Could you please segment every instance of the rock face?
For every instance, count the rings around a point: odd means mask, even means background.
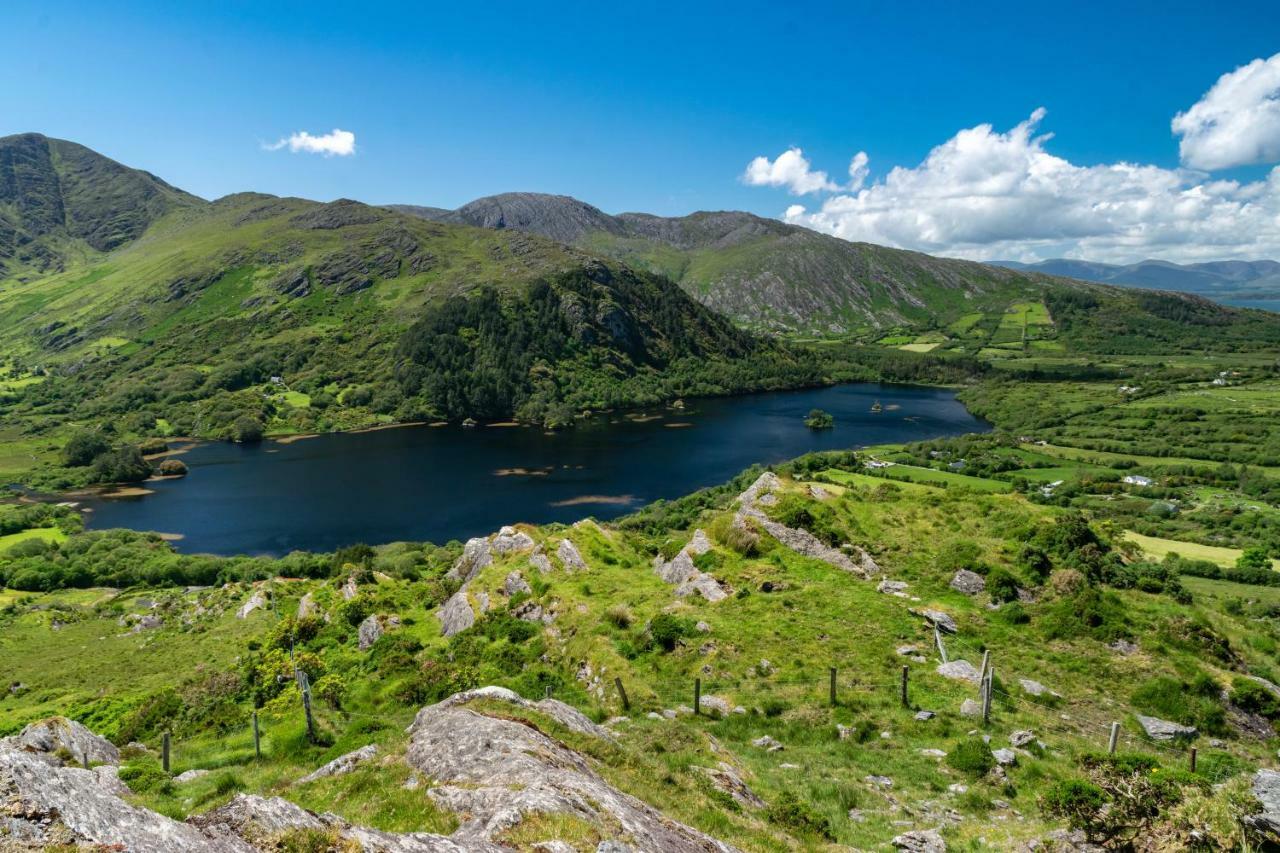
[[[557,547],[556,554],[565,570],[570,572],[583,571],[588,568],[586,563],[581,554],[573,543],[567,539],[562,539]]]
[[[423,833],[396,834],[352,825],[332,814],[315,814],[279,797],[268,798],[252,795],[238,794],[226,805],[191,819],[190,823],[213,835],[264,840],[267,844],[263,849],[278,849],[271,839],[291,830],[324,832],[340,843],[329,849],[350,849],[380,853],[498,853],[498,848],[488,844],[478,845],[463,844],[447,837]]]
[[[116,765],[120,760],[119,750],[109,741],[97,735],[81,724],[62,717],[55,717],[29,725],[18,735],[0,740],[0,749],[8,747],[35,753],[50,754],[63,750],[69,752],[75,761]]]
[[[239,609],[236,614],[238,619],[246,619],[253,612],[266,606],[267,603],[265,595],[262,590],[254,590],[251,596]]]
[[[895,848],[906,853],[946,853],[947,847],[946,842],[936,830],[914,830],[894,837],[891,842]]]
[[[1056,697],[1060,695],[1039,682],[1031,679],[1020,678],[1019,683],[1023,691],[1032,696],[1041,696],[1046,695]]]
[[[519,594],[531,594],[533,590],[518,571],[513,571],[505,577],[503,588],[503,593],[509,597]]]
[[[71,767],[52,767],[44,757],[7,746],[0,746],[0,815],[5,816],[9,834],[23,839],[36,849],[60,843],[107,846],[136,853],[169,853],[180,850],[195,853],[251,853],[255,849],[239,838],[206,833],[195,827],[127,803],[92,771]]]
[[[509,554],[534,549],[536,542],[526,533],[510,526],[503,526],[491,543],[492,551],[497,554]]]
[[[336,758],[309,774],[298,780],[298,784],[303,784],[323,778],[349,773],[360,763],[374,758],[378,752],[377,744],[370,744],[366,746]]]
[[[676,596],[685,597],[696,594],[713,603],[720,601],[727,597],[728,593],[724,585],[712,576],[698,569],[693,561],[694,557],[710,552],[712,546],[705,533],[699,529],[694,534],[690,541],[669,561],[663,561],[661,555],[654,558],[655,571],[667,583],[677,585]]]
[[[314,599],[313,593],[309,592],[300,597],[296,614],[296,618],[300,620],[317,615],[318,607]]]
[[[446,576],[448,579],[465,584],[475,577],[482,570],[492,563],[492,550],[488,539],[483,537],[477,537],[469,540],[465,543],[463,552]]]
[[[1280,835],[1280,770],[1262,769],[1256,772],[1252,781],[1252,791],[1256,799],[1262,804],[1263,810],[1260,814],[1251,817],[1249,821],[1259,828],[1273,835]]]
[[[452,595],[442,607],[438,615],[441,623],[443,635],[447,637],[458,633],[474,625],[476,617],[468,599],[465,588]]]
[[[985,580],[981,575],[966,569],[960,569],[953,577],[950,583],[950,587],[955,590],[967,595],[976,595],[982,593],[985,589]]]
[[[1199,734],[1196,728],[1182,725],[1152,717],[1140,715],[1135,715],[1147,736],[1156,741],[1171,741],[1181,738],[1194,738]]]
[[[379,617],[372,613],[362,621],[358,628],[358,646],[361,651],[368,651],[383,634],[383,627]]]
[[[878,568],[870,557],[856,565],[845,553],[822,542],[806,530],[788,527],[769,518],[759,507],[775,505],[777,501],[776,492],[781,488],[781,480],[771,472],[765,472],[738,497],[740,507],[734,519],[734,526],[746,527],[749,519],[784,546],[800,555],[820,560],[842,570],[869,578],[870,567]]]
[[[518,722],[487,716],[467,707],[478,696],[503,697],[492,689],[461,694],[421,710],[410,727],[406,759],[411,767],[437,783],[427,793],[440,807],[459,814],[465,821],[452,838],[460,843],[492,842],[500,833],[518,824],[528,813],[563,814],[588,822],[607,838],[625,838],[627,843],[640,849],[696,853],[733,850],[728,845],[672,820],[637,799],[619,791],[598,775],[583,757],[534,728]]]
[[[732,797],[739,805],[753,809],[763,809],[767,805],[758,795],[754,793],[732,766],[725,762],[720,762],[716,768],[699,768],[711,781],[715,787]]]

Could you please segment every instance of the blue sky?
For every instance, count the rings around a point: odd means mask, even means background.
[[[478,196],[512,189],[570,193],[612,212],[643,210],[667,215],[731,207],[779,217],[793,203],[806,207],[795,221],[839,233],[848,223],[818,216],[843,189],[796,195],[783,186],[750,186],[740,178],[749,161],[800,147],[807,162],[842,184],[851,156],[866,151],[872,187],[895,166],[913,168],[962,130],[988,123],[1004,134],[1044,107],[1033,134],[1053,133],[1043,149],[1081,169],[1124,161],[1177,170],[1180,150],[1169,122],[1197,102],[1222,74],[1280,51],[1280,14],[1275,3],[1189,4],[1059,4],[1033,9],[1024,4],[780,4],[529,4],[325,3],[74,3],[10,0],[0,15],[0,134],[32,130],[75,140],[208,198],[249,189],[279,194],[455,206]],[[869,221],[864,210],[848,235],[973,257],[1032,245],[1032,255],[1078,243],[1072,234],[1049,245],[1034,234],[905,235]],[[330,157],[263,148],[298,131],[325,134],[336,127],[356,134],[355,155]],[[1273,162],[1210,169],[1212,180],[1264,181]],[[1269,242],[1210,248],[1242,256],[1271,250]]]

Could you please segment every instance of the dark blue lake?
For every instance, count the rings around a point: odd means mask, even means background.
[[[380,543],[403,540],[443,542],[488,533],[507,523],[571,522],[589,515],[601,519],[619,516],[658,498],[674,498],[727,480],[752,464],[778,462],[812,451],[908,441],[986,430],[989,425],[969,414],[947,389],[865,383],[817,389],[690,401],[683,410],[664,408],[598,418],[571,430],[552,433],[530,427],[415,426],[246,446],[223,443],[199,444],[180,457],[191,467],[188,478],[148,483],[149,496],[88,500],[90,528],[123,527],[181,535],[174,547],[192,553],[279,555],[294,550],[326,551],[357,542]],[[835,429],[815,433],[802,424],[811,408],[821,408],[835,415]]]

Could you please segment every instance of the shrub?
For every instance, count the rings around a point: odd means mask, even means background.
[[[1007,570],[1000,567],[990,569],[986,581],[986,589],[993,601],[1002,602],[1012,602],[1018,598],[1018,580]]]
[[[1168,676],[1159,676],[1148,680],[1138,687],[1131,696],[1131,702],[1139,711],[1212,733],[1222,732],[1225,728],[1225,713],[1218,697],[1218,687],[1209,677],[1201,675],[1186,683]]]
[[[995,759],[988,745],[979,738],[969,738],[960,742],[948,752],[946,760],[951,767],[974,778],[982,777],[995,766]]]
[[[835,837],[828,819],[818,814],[807,804],[801,801],[791,791],[785,791],[777,796],[765,813],[766,819],[771,823],[782,826],[802,834],[814,835],[826,840],[834,841]]]
[[[696,629],[692,620],[665,613],[662,613],[652,619],[649,626],[649,634],[653,642],[665,652],[671,652],[682,639],[693,634]]]
[[[262,441],[264,434],[263,424],[257,418],[247,415],[242,415],[235,420],[230,429],[230,439],[238,443],[256,443]]]
[[[1067,779],[1057,782],[1042,795],[1040,806],[1047,816],[1064,820],[1073,829],[1088,830],[1093,828],[1108,801],[1105,791],[1097,785],[1082,779]]]
[[[149,478],[152,474],[152,468],[135,446],[127,445],[103,453],[97,456],[92,463],[91,480],[100,483],[117,483],[140,482]]]
[[[172,793],[173,787],[172,781],[168,774],[158,765],[150,762],[141,762],[123,765],[118,772],[119,779],[127,784],[131,790],[137,793],[148,793],[167,794]]]
[[[319,679],[313,687],[313,691],[332,708],[341,710],[341,704],[348,692],[348,683],[335,673],[330,673]]]
[[[1280,701],[1275,694],[1261,684],[1248,678],[1236,677],[1233,681],[1230,697],[1232,703],[1246,711],[1259,714],[1270,719],[1274,719],[1280,715]]]

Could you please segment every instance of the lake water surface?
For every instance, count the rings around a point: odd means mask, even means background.
[[[754,463],[774,463],[813,451],[917,440],[986,430],[989,425],[969,414],[949,390],[863,383],[808,390],[690,401],[684,410],[666,409],[602,417],[571,430],[549,433],[535,427],[407,427],[244,446],[227,443],[200,444],[181,457],[191,467],[188,478],[147,483],[155,493],[135,498],[90,499],[87,526],[96,529],[123,527],[179,534],[178,550],[194,553],[279,555],[294,550],[328,551],[357,542],[380,543],[402,540],[443,542],[488,533],[508,523],[571,522],[587,516],[610,519],[659,498],[671,499],[727,480]],[[835,429],[815,433],[802,425],[805,414],[815,406],[835,415]],[[883,411],[871,412],[878,400]]]

